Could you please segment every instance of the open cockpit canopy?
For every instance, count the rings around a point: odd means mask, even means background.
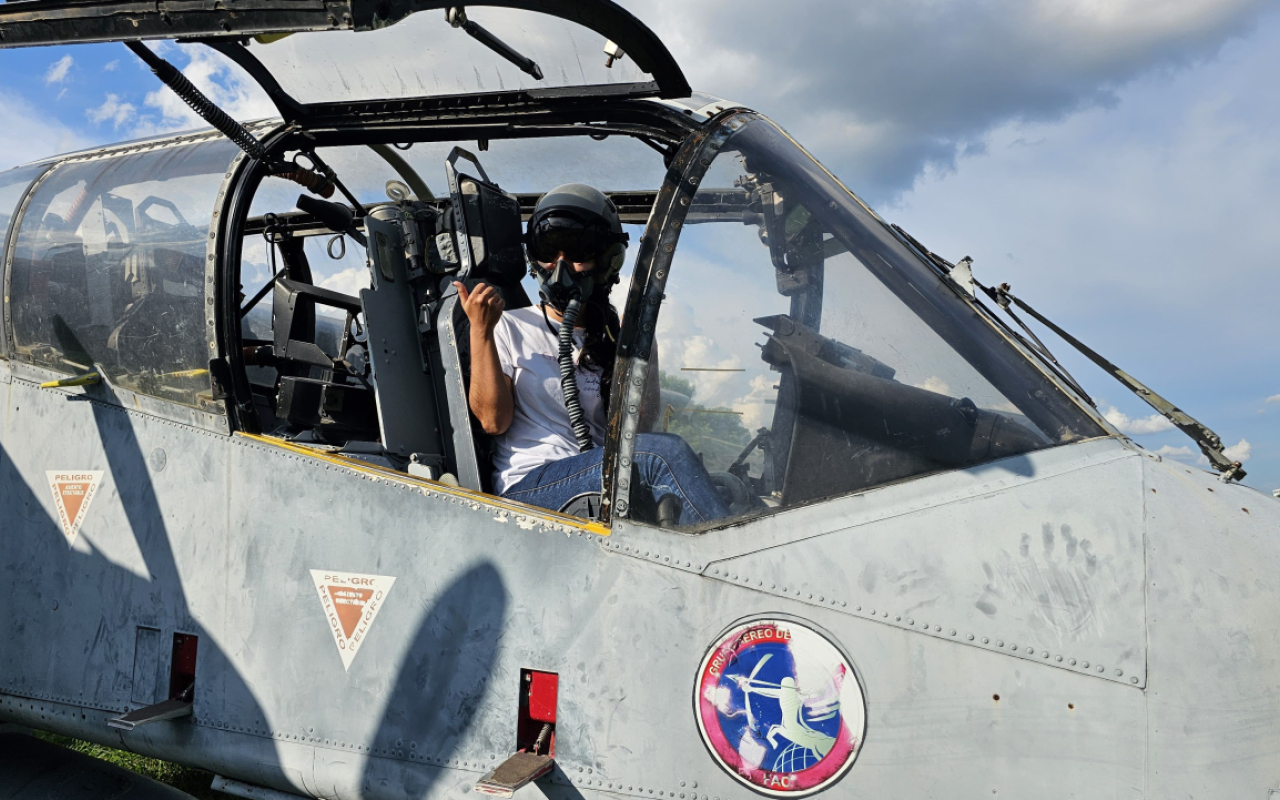
[[[210,45],[241,65],[266,90],[288,119],[311,105],[521,90],[558,96],[638,96],[687,97],[691,87],[662,41],[634,16],[609,0],[493,0],[468,6],[435,0],[227,0],[214,3],[141,3],[130,0],[17,0],[0,6],[0,48],[160,39],[201,42]]]

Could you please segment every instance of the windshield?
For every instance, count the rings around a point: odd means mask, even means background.
[[[758,119],[731,137],[701,180],[679,239],[655,332],[663,402],[656,430],[681,435],[699,456],[736,516],[762,513],[934,471],[969,466],[1104,433],[1099,426],[813,160],[772,123]]]
[[[377,99],[388,99],[524,89],[641,82],[653,79],[625,55],[606,68],[605,38],[596,32],[556,17],[521,10],[473,8],[466,15],[519,53],[537,63],[544,78],[538,80],[446,20],[442,12],[416,13],[388,28],[366,32],[332,31],[290,36],[268,44],[253,43],[249,50],[267,67],[285,91],[304,104]]]

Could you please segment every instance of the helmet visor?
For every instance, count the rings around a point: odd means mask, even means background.
[[[598,259],[612,246],[621,240],[619,235],[600,225],[600,220],[585,222],[575,217],[561,213],[531,220],[526,243],[531,257],[540,263],[553,263],[561,253],[569,262],[582,263]]]

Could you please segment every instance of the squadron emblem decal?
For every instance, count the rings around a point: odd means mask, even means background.
[[[767,795],[797,797],[820,791],[840,779],[855,759],[865,734],[865,708],[863,692],[848,658],[826,636],[796,620],[779,617],[751,619],[734,625],[720,637],[704,658],[699,671],[694,705],[701,736],[714,757],[734,778]]]
[[[310,570],[331,632],[333,636],[345,669],[349,670],[351,663],[366,637],[396,579],[388,576],[365,575],[321,570]]]
[[[96,492],[104,472],[100,471],[47,471],[46,474],[55,499],[55,504],[61,526],[69,546],[73,545],[77,534],[87,514],[91,502]]]

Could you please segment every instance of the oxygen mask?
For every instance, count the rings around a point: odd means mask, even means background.
[[[590,297],[595,287],[595,278],[592,272],[577,272],[571,263],[564,258],[559,258],[550,269],[539,263],[535,268],[535,275],[538,285],[539,294],[544,302],[563,314],[570,302],[575,299],[584,300]]]

